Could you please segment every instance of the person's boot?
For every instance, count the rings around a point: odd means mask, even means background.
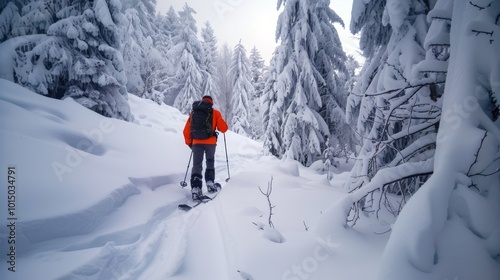
[[[214,169],[206,169],[205,174],[205,178],[208,192],[211,193],[217,192],[217,188],[215,186],[214,177],[215,173]]]
[[[203,195],[202,190],[202,176],[198,174],[193,174],[191,177],[191,188],[192,198],[193,200],[197,200],[201,199],[202,195]]]

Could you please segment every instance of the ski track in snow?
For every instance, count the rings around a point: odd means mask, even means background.
[[[53,259],[74,256],[81,262],[68,267],[66,271],[53,267],[46,268],[53,272],[45,274],[39,279],[198,279],[202,277],[208,279],[234,279],[236,270],[235,253],[231,247],[231,238],[226,234],[227,228],[221,203],[217,199],[207,204],[186,212],[177,209],[178,204],[186,202],[190,196],[189,188],[182,189],[178,183],[184,178],[184,174],[171,175],[143,178],[129,178],[130,183],[118,189],[93,206],[78,212],[64,216],[26,222],[20,225],[30,246],[19,246],[30,250],[22,253],[30,256],[26,263],[33,263],[45,258],[50,265],[58,265]],[[160,196],[164,194],[172,195],[170,197],[162,196],[163,204],[157,203],[150,207],[148,217],[132,218],[130,223],[123,223],[123,219],[132,213],[136,207],[144,207],[149,201],[151,196]],[[219,148],[217,162],[217,178],[222,181],[228,176],[224,150]],[[237,156],[231,166],[244,166],[254,157],[248,156]],[[208,255],[213,255],[215,259],[207,260],[201,258]],[[125,228],[116,228],[116,224],[128,226]],[[199,240],[200,231],[206,238]]]
[[[84,250],[96,247],[100,248],[98,254],[84,265],[59,279],[166,279],[187,272],[198,271],[184,268],[198,266],[201,262],[206,269],[200,269],[208,279],[230,279],[223,275],[216,275],[210,276],[206,273],[220,273],[221,269],[212,269],[216,267],[224,266],[227,262],[227,258],[221,259],[225,252],[220,252],[224,246],[224,241],[217,237],[223,235],[218,222],[222,219],[214,209],[216,202],[201,206],[188,212],[177,210],[177,205],[186,201],[186,197],[168,203],[155,210],[154,214],[144,224],[116,232],[100,235],[92,240],[73,245],[63,251]],[[158,187],[151,183],[155,178],[144,178],[132,180],[153,190]],[[192,237],[200,234],[189,234],[193,227],[195,231],[204,231],[207,240],[196,240]],[[212,260],[200,259],[207,255],[198,250],[211,250],[216,257]],[[186,255],[193,256],[199,256],[200,260],[196,258],[186,259]],[[189,276],[190,280],[200,276]],[[229,268],[221,270],[229,272]]]
[[[95,252],[95,257],[91,258],[83,265],[62,276],[49,273],[42,275],[40,279],[137,279],[146,268],[164,241],[170,240],[167,235],[169,222],[178,215],[177,204],[186,201],[188,196],[184,194],[178,185],[181,175],[171,175],[147,178],[130,178],[131,183],[121,187],[93,206],[79,212],[63,216],[20,223],[19,227],[23,234],[23,241],[31,246],[19,246],[19,248],[30,248],[30,251],[19,251],[20,257],[29,253],[35,256],[34,260],[47,258],[48,260],[59,254],[61,258],[72,253],[80,253],[84,255],[90,251]],[[133,212],[135,206],[142,206],[148,202],[147,196],[160,187],[175,189],[173,198],[164,197],[167,203],[156,208],[149,209],[150,216],[141,222],[137,222],[143,217],[132,219],[129,227],[108,232],[107,228],[113,228],[114,221]],[[145,195],[145,199],[140,198]]]
[[[236,268],[234,261],[235,254],[227,244],[231,244],[230,236],[223,234],[227,232],[221,203],[216,199],[212,202],[187,212],[177,210],[177,205],[186,201],[186,198],[181,198],[156,209],[154,214],[142,225],[136,226],[116,232],[100,235],[91,240],[82,242],[63,249],[64,251],[83,250],[99,247],[99,251],[93,259],[59,279],[177,279],[183,275],[188,279],[199,279],[203,277],[207,279],[233,279]],[[140,183],[154,190],[155,186],[147,183],[151,178],[132,180]],[[201,231],[206,238],[200,239],[194,237],[199,236]],[[213,259],[203,259],[208,255],[213,255]],[[189,269],[197,266],[200,269]],[[207,250],[211,253],[201,252]]]

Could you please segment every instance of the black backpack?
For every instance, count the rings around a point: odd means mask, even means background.
[[[191,123],[190,130],[192,139],[207,139],[215,135],[215,131],[212,129],[213,113],[212,104],[208,101],[201,100],[203,101],[197,101],[193,102],[192,108],[191,119]]]

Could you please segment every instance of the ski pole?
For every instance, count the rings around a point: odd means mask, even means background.
[[[190,163],[193,155],[193,151],[191,151],[190,157],[188,163],[185,175],[184,180],[180,182],[180,184],[182,187],[183,188],[187,186],[186,180],[188,171],[189,169]]]
[[[226,137],[224,132],[224,142],[225,148],[226,158],[227,168],[228,174],[228,178],[224,181],[228,182],[230,178],[229,164],[228,159],[227,146],[226,141]]]

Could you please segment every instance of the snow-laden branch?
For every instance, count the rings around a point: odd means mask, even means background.
[[[364,209],[364,198],[365,198],[372,193],[378,191],[382,191],[383,188],[399,181],[414,177],[425,176],[431,175],[433,171],[434,158],[430,158],[424,161],[403,163],[397,166],[379,170],[369,183],[363,186],[359,189],[349,194],[332,206],[324,213],[323,218],[326,220],[318,224],[327,224],[331,223],[336,224],[341,224],[345,227],[354,225],[359,217],[359,211]]]
[[[362,96],[377,96],[389,94],[396,92],[401,93],[408,89],[418,88],[420,89],[426,86],[429,86],[433,84],[443,84],[446,82],[444,81],[425,81],[422,83],[416,84],[414,85],[408,84],[404,87],[400,87],[380,92],[370,93],[366,93]]]
[[[406,159],[417,153],[423,149],[427,149],[430,146],[434,146],[436,142],[436,136],[438,136],[434,133],[430,133],[426,135],[421,137],[416,141],[407,146],[407,147],[398,153],[392,161],[392,162],[388,164],[388,167],[394,167],[401,163],[406,161]]]

